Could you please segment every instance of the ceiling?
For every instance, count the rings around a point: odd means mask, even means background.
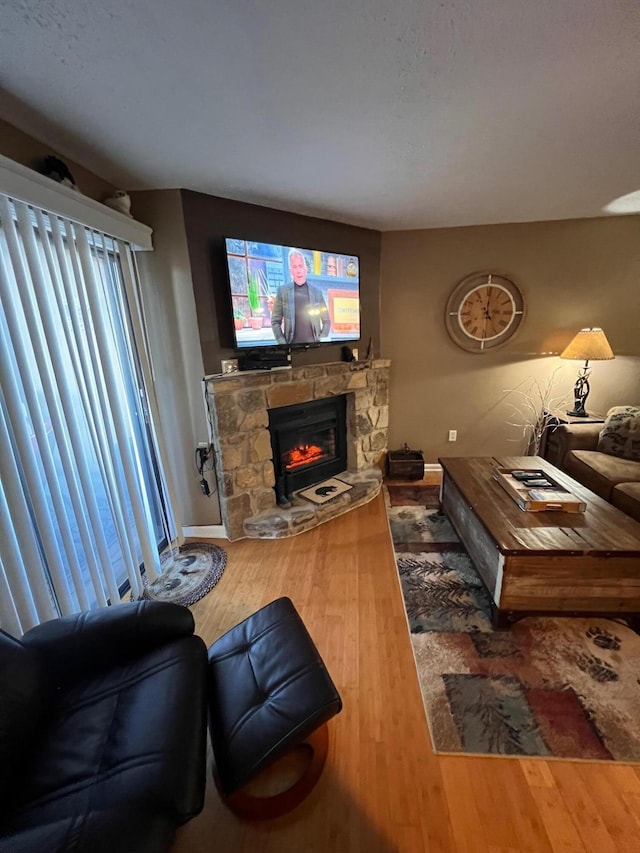
[[[385,230],[602,216],[608,203],[640,189],[640,2],[634,0],[198,0],[0,0],[0,113],[7,120],[120,187],[128,189],[181,187]]]

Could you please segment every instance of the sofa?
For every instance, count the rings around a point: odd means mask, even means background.
[[[206,773],[207,655],[205,644],[194,633],[194,619],[187,608],[167,603],[144,601],[110,607],[46,622],[26,632],[20,640],[0,631],[0,849],[5,853],[114,853],[158,853],[170,847],[176,827],[198,813],[203,807]]]
[[[547,439],[545,455],[548,460],[582,484],[636,520],[640,521],[640,407],[620,406],[609,409],[604,423],[582,423],[562,424],[552,428]]]

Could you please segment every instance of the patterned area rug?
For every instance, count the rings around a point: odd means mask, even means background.
[[[141,597],[143,599],[166,601],[188,606],[193,604],[205,596],[218,583],[226,565],[226,552],[218,546],[204,543],[190,543],[182,545],[178,552],[165,551],[161,556],[162,574],[151,584],[147,584]]]
[[[514,624],[508,631],[495,632],[490,625],[489,597],[467,554],[443,513],[420,505],[392,506],[388,499],[387,508],[416,661],[434,749],[440,752],[640,761],[640,637],[622,622],[598,618],[526,618]]]

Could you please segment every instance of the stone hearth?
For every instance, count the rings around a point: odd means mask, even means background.
[[[389,361],[380,359],[366,362],[334,363],[278,370],[247,372],[206,378],[206,392],[212,425],[212,434],[222,519],[228,538],[233,540],[245,537],[276,538],[293,535],[372,499],[380,488],[382,462],[387,449],[388,413]],[[347,471],[343,478],[355,486],[348,493],[321,506],[306,504],[297,500],[291,509],[280,509],[276,504],[274,471],[268,421],[268,409],[320,399],[343,393],[347,399]]]
[[[382,470],[376,466],[360,472],[344,472],[337,474],[337,478],[353,486],[350,490],[322,505],[316,505],[299,496],[295,496],[291,507],[284,509],[279,507],[263,511],[244,520],[244,529],[246,538],[258,538],[275,539],[296,535],[370,501],[379,493],[382,483]]]

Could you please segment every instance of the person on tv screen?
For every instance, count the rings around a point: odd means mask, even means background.
[[[278,344],[308,344],[315,343],[329,334],[330,326],[330,318],[322,292],[319,288],[307,282],[307,269],[304,257],[298,249],[290,249],[288,257],[288,261],[292,282],[278,287],[271,315],[271,323],[274,336]]]

